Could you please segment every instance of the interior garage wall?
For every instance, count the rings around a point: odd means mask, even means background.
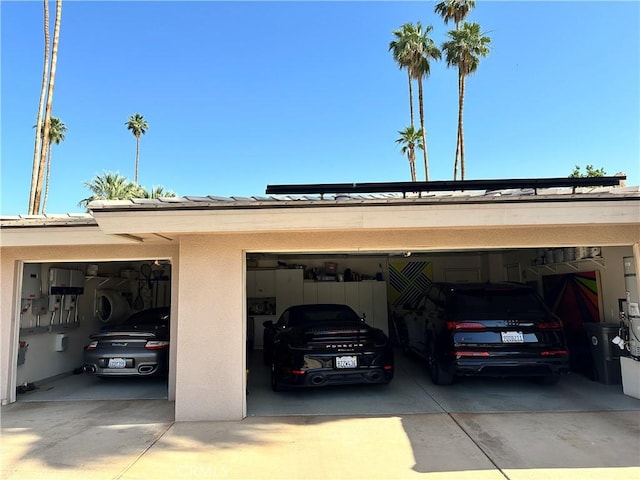
[[[18,373],[17,360],[20,319],[20,294],[22,283],[23,262],[48,264],[47,263],[101,262],[157,258],[168,259],[177,264],[177,247],[173,245],[136,245],[90,246],[70,246],[10,248],[3,246],[0,258],[0,277],[2,284],[0,292],[0,400],[3,404],[15,401]],[[35,363],[38,351],[47,355],[47,359],[55,359],[49,373],[37,373],[37,377],[54,375],[75,367],[75,362],[69,359],[69,365],[65,364],[66,360],[58,360],[53,347],[54,335],[43,334],[29,337],[30,346],[27,352],[27,361],[31,360]],[[172,352],[169,379],[169,399],[173,399],[175,388],[175,353]],[[74,334],[69,346],[82,343],[79,332]],[[26,369],[20,378],[26,381],[39,380],[31,378]],[[178,274],[172,276],[172,288],[177,288]],[[177,322],[172,322],[172,336],[177,332]],[[90,301],[86,298],[80,302]]]
[[[634,255],[632,246],[606,246],[601,248],[601,259],[594,261],[588,259],[572,262],[553,264],[549,268],[542,266],[532,266],[532,257],[530,252],[509,253],[506,257],[505,264],[520,264],[522,279],[526,282],[530,281],[536,283],[539,293],[543,293],[542,280],[543,276],[580,272],[599,271],[600,280],[599,289],[603,315],[602,322],[619,322],[618,311],[618,298],[625,298],[625,290],[623,258]]]
[[[24,364],[17,366],[16,384],[21,385],[25,383],[36,383],[53,376],[69,372],[82,365],[82,356],[84,347],[88,342],[89,335],[97,331],[97,325],[91,314],[93,310],[93,289],[90,282],[85,282],[85,294],[78,296],[76,308],[78,312],[78,327],[61,330],[29,334],[24,332],[20,334],[19,340],[27,343],[27,347]],[[45,263],[38,264],[41,268],[42,291],[46,291],[49,267],[59,268],[78,269],[74,264],[60,264]],[[27,328],[35,326],[35,317],[28,312],[21,315],[22,325]],[[67,339],[66,349],[62,351],[56,351],[55,344],[57,335],[65,335]],[[50,312],[41,316],[41,325],[50,325],[52,315]],[[59,324],[60,316],[64,319],[67,313],[62,309],[56,315],[55,322]]]

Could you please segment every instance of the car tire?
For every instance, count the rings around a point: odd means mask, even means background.
[[[428,357],[428,365],[430,377],[432,381],[435,385],[452,385],[455,376],[452,367],[444,368],[437,356],[435,346],[433,340],[430,344],[430,349]]]
[[[282,388],[282,384],[277,375],[276,370],[275,364],[271,364],[271,385],[272,391],[277,392],[279,392],[283,390]]]

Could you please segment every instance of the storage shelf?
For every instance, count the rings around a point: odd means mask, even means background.
[[[580,259],[562,262],[540,265],[528,267],[528,270],[539,276],[541,272],[548,271],[553,273],[557,273],[560,267],[567,267],[575,271],[579,271],[581,270],[580,266],[586,263],[592,263],[604,269],[606,269],[605,263],[603,258],[583,258],[585,259]]]
[[[114,281],[119,280],[119,281],[115,286],[116,288],[126,282],[131,280],[133,279],[118,277],[113,277],[91,276],[86,276],[85,279],[87,280],[94,279],[98,279],[99,281],[98,287],[102,287],[104,285],[108,283],[112,280]]]

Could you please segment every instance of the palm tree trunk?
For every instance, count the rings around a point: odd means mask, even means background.
[[[408,158],[410,165],[410,169],[412,181],[415,182],[416,180],[415,158],[415,152],[413,148],[408,149]]]
[[[410,112],[410,124],[413,129],[414,126],[414,117],[413,102],[413,98],[412,81],[410,72],[408,70],[408,84],[409,90]]]
[[[139,162],[139,143],[140,137],[136,135],[136,150],[135,171],[135,184],[138,185]]]
[[[455,158],[454,167],[454,172],[453,181],[457,180],[458,165],[460,152],[461,138],[461,101],[462,79],[462,73],[459,67],[459,74],[458,78],[459,88],[459,108],[458,119],[457,138]]]
[[[36,133],[34,149],[30,194],[29,199],[28,214],[32,215],[36,213],[34,209],[35,201],[35,194],[37,182],[39,166],[40,151],[42,139],[42,130],[44,106],[47,88],[47,82],[49,70],[49,55],[50,51],[49,38],[49,17],[48,0],[44,0],[44,59],[42,83],[37,116],[36,129]]]
[[[57,61],[60,28],[62,8],[62,0],[56,0],[56,13],[53,42],[52,46],[51,65],[47,97],[47,101],[45,113],[44,128],[41,153],[40,158],[40,163],[34,201],[34,213],[39,212],[40,208],[43,178],[46,160],[47,146],[49,135],[51,119],[51,114],[53,99]]]
[[[47,162],[46,169],[45,189],[43,202],[42,207],[42,214],[46,214],[46,206],[48,198],[49,189],[50,181],[51,166],[52,146],[50,141],[48,148]]]
[[[419,95],[419,111],[422,134],[423,148],[424,157],[425,179],[427,181],[429,181],[429,175],[428,158],[426,138],[426,133],[424,117],[423,98],[423,89],[422,78],[418,79]]]
[[[465,88],[465,78],[463,75],[461,79],[461,84],[459,116],[460,148],[460,156],[461,176],[461,180],[465,180],[465,161],[464,142],[463,119],[464,102]]]

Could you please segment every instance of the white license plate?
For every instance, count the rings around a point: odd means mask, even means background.
[[[501,332],[502,340],[503,343],[523,343],[524,341],[524,337],[522,333],[522,332],[511,331],[509,332]]]
[[[122,358],[110,358],[108,362],[108,368],[125,368],[126,366],[126,359]]]
[[[344,356],[340,357],[336,357],[336,368],[339,369],[353,368],[357,368],[357,357],[355,356]]]

